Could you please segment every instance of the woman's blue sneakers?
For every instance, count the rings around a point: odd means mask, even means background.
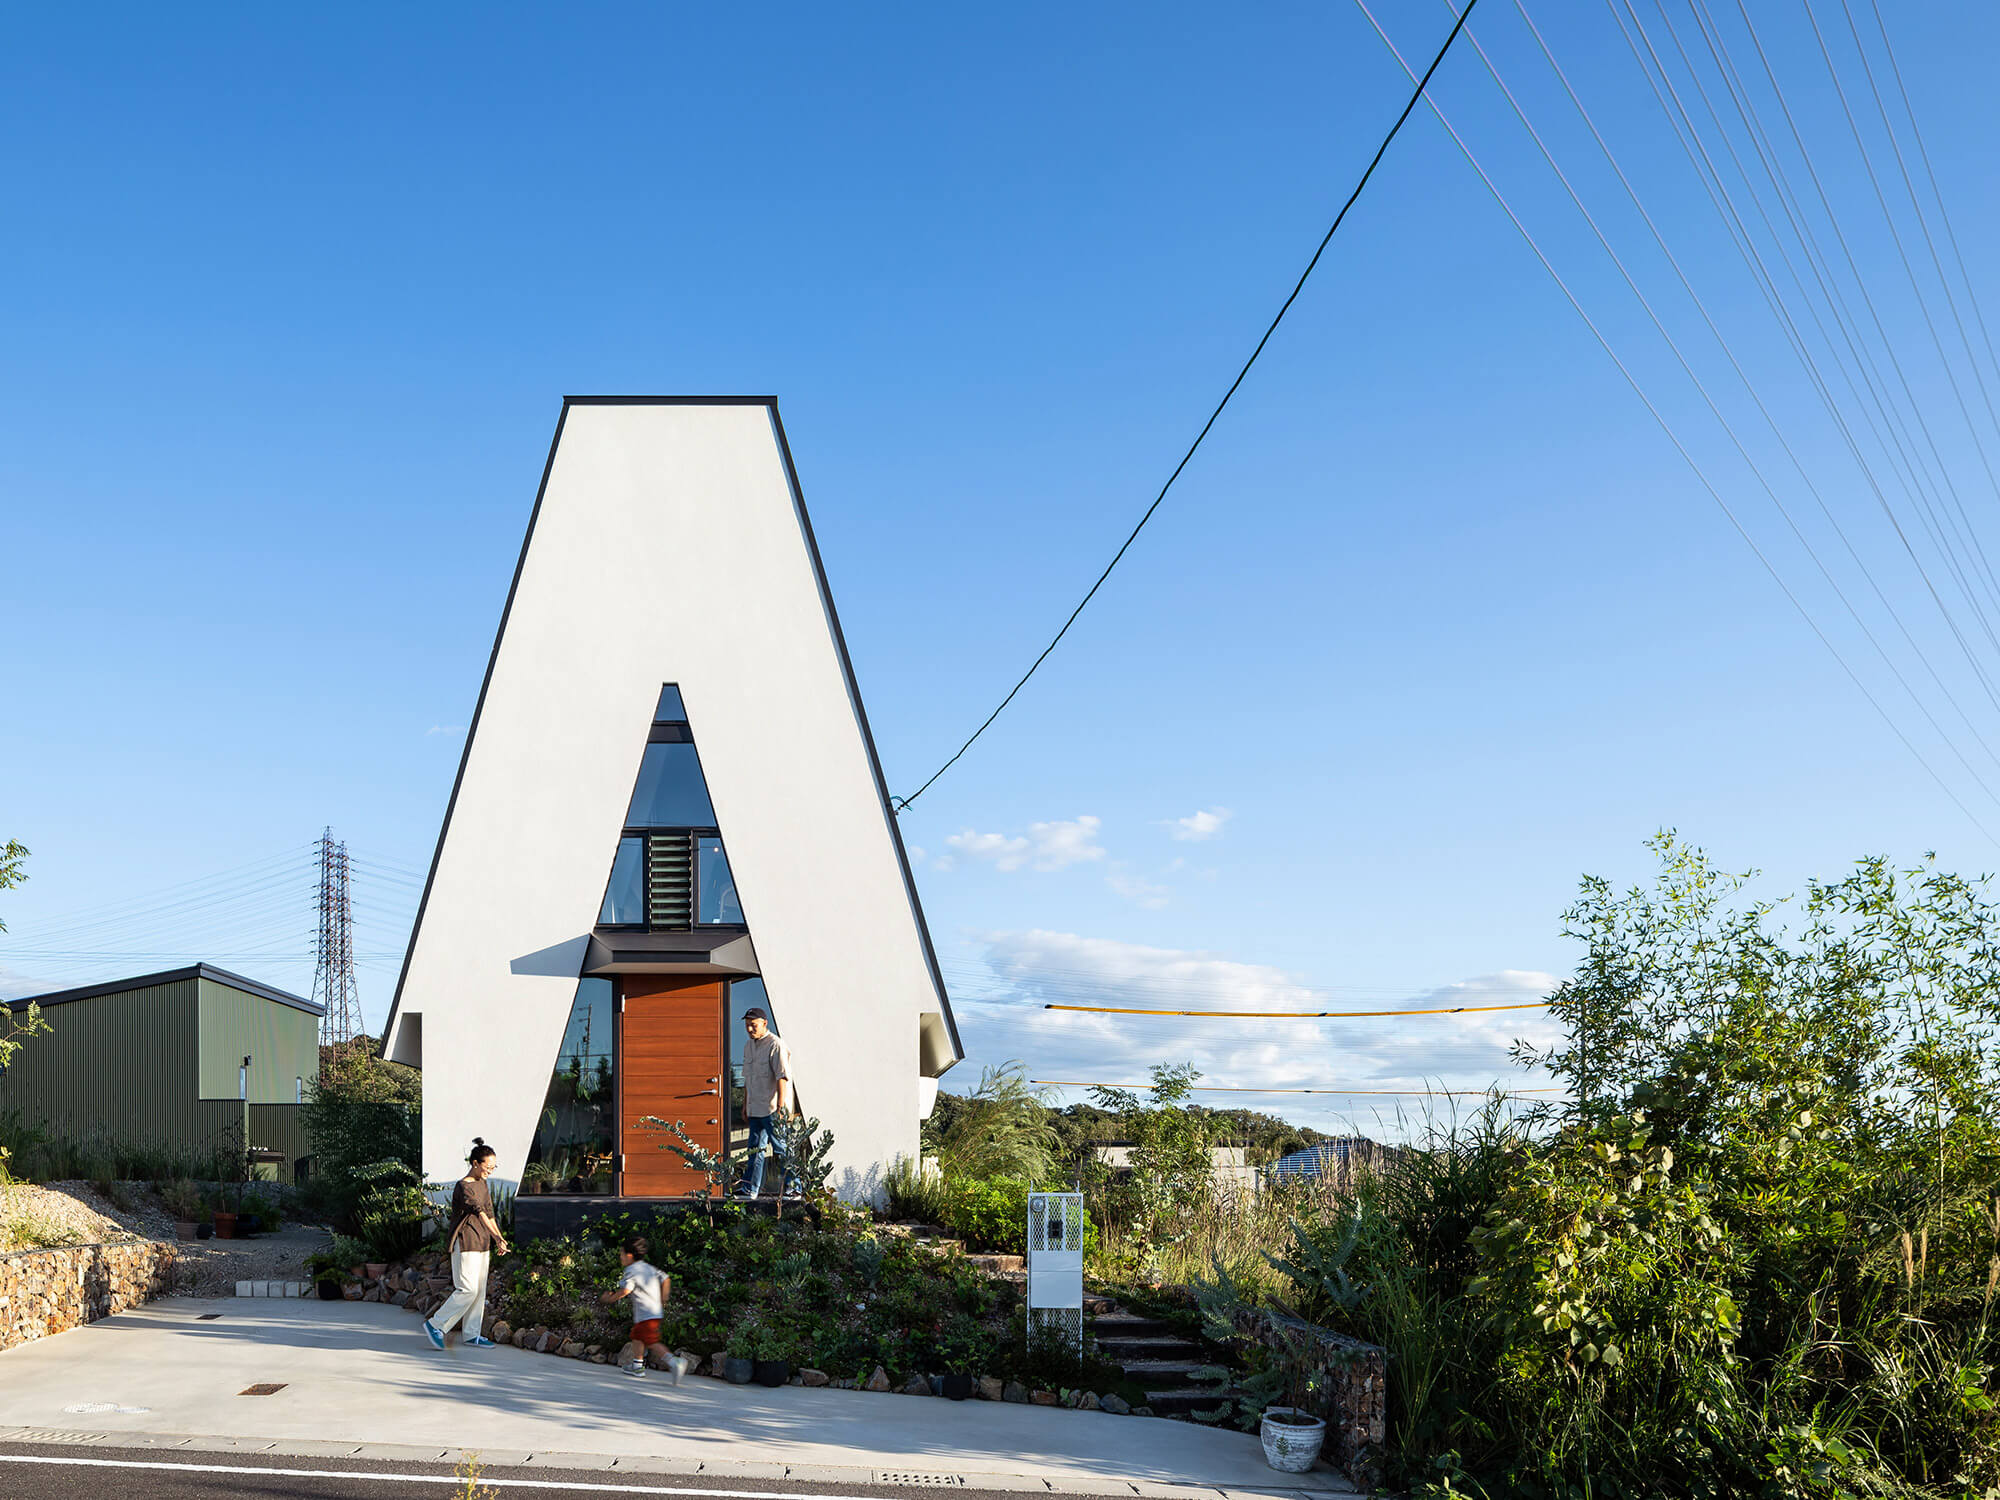
[[[482,1349],[496,1347],[495,1342],[482,1336],[470,1336],[463,1341],[463,1347]]]
[[[445,1335],[433,1325],[429,1320],[425,1319],[423,1323],[423,1329],[426,1336],[435,1349],[443,1350],[445,1346]]]

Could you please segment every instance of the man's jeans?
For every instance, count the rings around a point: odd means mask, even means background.
[[[767,1143],[775,1150],[777,1145],[772,1116],[747,1116],[749,1157],[743,1191],[748,1196],[758,1196],[762,1190],[766,1161],[764,1150]],[[796,1190],[798,1183],[789,1163],[784,1164],[784,1187],[786,1191]]]

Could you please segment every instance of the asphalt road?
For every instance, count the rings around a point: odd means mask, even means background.
[[[462,1500],[464,1482],[446,1465],[181,1452],[170,1457],[146,1451],[60,1445],[0,1444],[0,1496],[7,1500],[250,1500]],[[500,1500],[614,1500],[618,1497],[680,1497],[684,1500],[828,1500],[832,1497],[911,1499],[934,1491],[898,1486],[745,1481],[640,1473],[622,1477],[603,1470],[566,1471],[494,1468],[485,1470],[479,1482]],[[953,1488],[947,1492],[964,1500],[1022,1500],[1021,1492]]]

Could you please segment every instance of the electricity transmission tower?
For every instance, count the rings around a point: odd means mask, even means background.
[[[316,845],[319,868],[316,968],[312,998],[325,1004],[320,1037],[321,1046],[345,1046],[363,1032],[354,965],[347,847],[344,841],[333,841],[329,826]]]

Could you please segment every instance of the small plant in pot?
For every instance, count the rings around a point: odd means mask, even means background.
[[[177,1238],[183,1241],[196,1240],[199,1225],[206,1212],[200,1193],[188,1179],[174,1179],[160,1186],[158,1193],[162,1206],[175,1216]]]
[[[217,1195],[213,1200],[212,1219],[215,1238],[232,1240],[238,1237],[236,1199],[225,1192]]]
[[[761,1331],[756,1322],[752,1321],[738,1326],[731,1334],[726,1344],[723,1365],[724,1378],[731,1383],[741,1385],[750,1383],[754,1376],[753,1350]]]
[[[346,1275],[346,1269],[332,1250],[316,1253],[308,1258],[307,1267],[313,1279],[318,1297],[322,1300],[340,1300]]]
[[[968,1400],[975,1387],[975,1367],[984,1352],[984,1345],[977,1321],[962,1312],[949,1320],[937,1339],[936,1348],[945,1365],[940,1394],[951,1400]]]
[[[752,1345],[753,1372],[756,1382],[767,1387],[783,1386],[789,1379],[791,1371],[790,1360],[793,1343],[781,1330],[767,1325],[760,1329]]]
[[[556,1171],[548,1162],[537,1162],[528,1163],[521,1174],[521,1192],[533,1195],[542,1195],[550,1192],[558,1180]]]
[[[1288,1332],[1282,1336],[1282,1346],[1273,1352],[1273,1371],[1284,1381],[1284,1400],[1264,1406],[1258,1431],[1268,1465],[1279,1472],[1300,1473],[1309,1470],[1321,1451],[1326,1436],[1327,1422],[1313,1414],[1309,1404],[1321,1385],[1309,1357],[1308,1342],[1301,1334]]]

